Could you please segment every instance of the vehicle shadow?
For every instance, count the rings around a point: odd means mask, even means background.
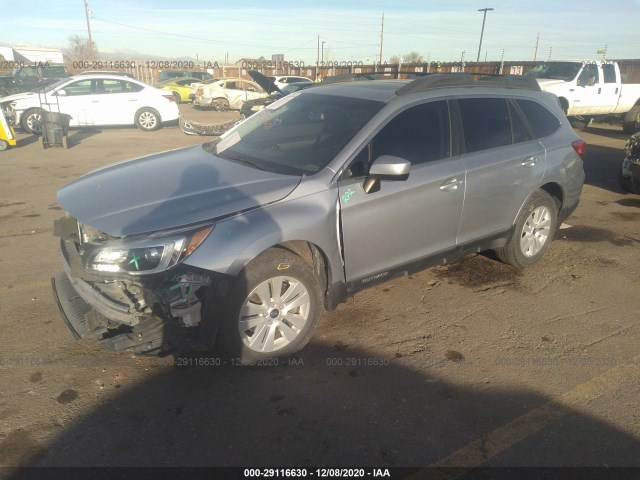
[[[68,138],[69,144],[69,149],[83,142],[84,140],[99,134],[103,131],[98,129],[92,128],[81,128],[79,129],[75,129],[69,134]]]
[[[583,165],[585,173],[585,183],[617,193],[625,193],[621,187],[619,181],[621,163],[624,157],[624,153],[622,149],[599,145],[587,144],[587,150]]]
[[[341,344],[329,345],[314,342],[299,355],[267,367],[238,367],[231,364],[217,365],[217,357],[201,357],[201,366],[180,369],[169,366],[156,366],[144,382],[119,389],[103,404],[64,427],[48,446],[33,441],[26,432],[9,434],[2,447],[8,453],[11,448],[30,446],[29,454],[14,458],[14,465],[36,467],[138,466],[339,467],[425,467],[466,446],[468,453],[458,457],[454,466],[467,467],[470,458],[482,458],[487,466],[639,466],[639,440],[602,421],[556,403],[539,393],[521,389],[503,390],[488,387],[473,359],[451,354],[422,359],[407,357],[384,360],[369,352],[355,350]],[[439,374],[451,369],[473,369],[479,381],[465,385],[444,381]],[[494,367],[519,369],[522,376],[535,365]],[[19,470],[11,479],[22,478]],[[70,411],[75,408],[72,401],[67,404]],[[522,417],[533,410],[532,418]],[[499,443],[505,448],[493,451]]]

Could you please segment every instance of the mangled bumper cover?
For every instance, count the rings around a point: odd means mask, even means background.
[[[185,119],[181,115],[179,122],[180,127],[184,133],[191,135],[214,136],[219,136],[226,132],[237,124],[244,120],[244,118],[220,123],[207,124],[190,121]]]

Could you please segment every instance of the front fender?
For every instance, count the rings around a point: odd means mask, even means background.
[[[252,211],[218,222],[208,237],[184,263],[193,266],[216,272],[234,276],[238,275],[247,264],[267,249],[287,241],[306,241],[315,245],[325,256],[336,281],[344,278],[338,242],[335,204],[337,197],[337,189],[329,189],[311,195],[262,207]]]

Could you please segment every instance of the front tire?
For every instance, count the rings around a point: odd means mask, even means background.
[[[220,336],[224,347],[233,358],[241,364],[250,365],[265,359],[290,355],[302,349],[309,341],[318,324],[322,311],[322,291],[319,281],[312,268],[296,255],[284,249],[275,248],[267,251],[249,263],[235,281],[220,329]]]
[[[521,268],[532,266],[542,258],[549,247],[557,227],[557,220],[558,206],[548,193],[539,190],[533,193],[523,207],[517,218],[513,235],[505,247],[496,249],[496,254],[502,262]]]
[[[33,134],[39,134],[42,129],[41,125],[42,117],[42,113],[40,109],[33,108],[25,111],[21,119],[21,125],[24,130],[28,133]]]
[[[149,108],[142,108],[136,113],[134,122],[137,127],[144,131],[152,131],[156,130],[160,128],[161,122],[161,118],[159,113],[155,109]]]

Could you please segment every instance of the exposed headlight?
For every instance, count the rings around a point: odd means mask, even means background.
[[[111,240],[99,246],[84,245],[88,248],[87,259],[85,265],[87,270],[99,272],[122,273],[133,275],[153,274],[169,269],[190,255],[202,242],[214,227],[207,226],[194,230],[170,234],[162,233],[151,235],[142,239],[129,241]]]

